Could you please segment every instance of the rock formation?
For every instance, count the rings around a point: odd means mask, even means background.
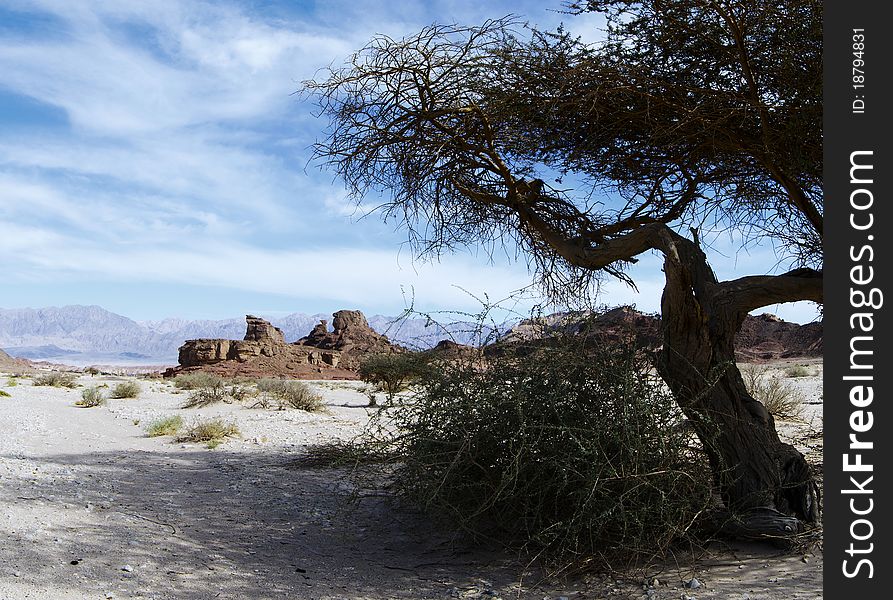
[[[179,367],[170,370],[165,374],[169,376],[180,372],[200,369],[225,375],[264,376],[286,376],[296,378],[316,378],[320,379],[343,378],[355,378],[354,374],[339,367],[340,352],[286,343],[282,331],[263,319],[247,314],[246,319],[247,326],[244,340],[212,339],[187,340],[179,349]]]
[[[517,345],[536,345],[559,335],[583,335],[594,336],[607,341],[633,341],[638,347],[656,349],[663,344],[659,316],[643,314],[628,306],[622,306],[597,314],[585,312],[569,313],[560,313],[522,321],[512,328],[496,343],[486,349],[488,354],[497,354]],[[823,328],[821,322],[801,325],[784,321],[775,315],[763,314],[756,316],[747,315],[735,339],[737,359],[743,361],[771,360],[780,358],[821,357]]]
[[[30,361],[14,358],[7,354],[4,350],[0,349],[0,372],[12,374],[19,374],[29,372],[33,369],[32,368]]]
[[[294,343],[286,342],[282,331],[265,320],[252,315],[246,315],[246,333],[243,340],[215,339],[198,339],[186,341],[179,349],[179,366],[166,372],[167,377],[184,371],[205,370],[228,376],[283,376],[302,379],[357,379],[355,371],[364,356],[377,353],[401,352],[403,349],[390,343],[387,339],[370,328],[362,311],[342,310],[333,314],[334,331],[329,332],[327,321],[323,320],[313,328],[309,335]]]
[[[297,345],[321,349],[338,351],[340,355],[340,365],[346,369],[355,370],[359,365],[363,357],[373,354],[392,353],[405,351],[404,349],[390,342],[387,337],[376,332],[371,328],[362,312],[354,310],[340,310],[333,314],[333,331],[329,332],[327,328],[327,321],[323,320],[313,328],[309,335],[297,341]]]

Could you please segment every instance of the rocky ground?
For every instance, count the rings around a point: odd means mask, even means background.
[[[143,391],[137,399],[110,400],[107,406],[87,409],[74,406],[83,390],[32,386],[32,377],[0,378],[0,407],[0,599],[154,598],[158,599],[399,598],[458,598],[591,599],[595,598],[714,599],[813,599],[822,597],[822,559],[820,545],[785,552],[763,544],[714,544],[702,552],[621,574],[590,573],[569,578],[545,578],[543,571],[499,550],[475,546],[433,526],[429,518],[376,490],[353,490],[343,470],[300,468],[293,463],[312,444],[354,437],[368,418],[362,382],[310,382],[326,398],[327,414],[250,409],[240,404],[220,404],[200,409],[181,409],[187,395],[165,381],[138,379]],[[821,362],[799,360],[809,374],[798,377],[785,376],[786,363],[772,363],[776,372],[805,393],[806,411],[800,421],[779,422],[779,430],[814,461],[821,461]],[[216,415],[237,423],[242,435],[215,448],[146,437],[144,427],[156,418],[178,414],[187,422]],[[79,385],[117,384],[124,377],[81,375]]]

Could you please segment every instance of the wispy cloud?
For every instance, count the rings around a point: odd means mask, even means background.
[[[485,3],[469,0],[292,3],[270,3],[261,11],[248,2],[53,0],[10,1],[0,8],[32,27],[0,27],[0,92],[29,102],[48,117],[36,127],[22,127],[14,114],[0,114],[0,266],[6,281],[23,289],[32,283],[94,281],[100,290],[119,283],[212,286],[241,291],[285,295],[300,301],[317,298],[396,311],[404,304],[399,290],[413,287],[420,304],[440,308],[469,308],[474,302],[457,286],[496,297],[527,285],[531,281],[523,265],[489,264],[465,255],[447,257],[439,264],[415,264],[401,246],[403,235],[368,214],[384,199],[370,197],[355,206],[331,176],[307,165],[310,147],[322,125],[295,90],[321,69],[344,58],[377,33],[399,37],[433,21],[475,23],[513,13],[549,28],[563,20],[585,39],[597,39],[600,23],[591,17],[569,18],[535,0]],[[660,270],[641,275],[639,296],[620,286],[611,286],[611,303],[635,302],[647,310],[657,310]],[[170,314],[177,314],[176,299],[170,299]]]

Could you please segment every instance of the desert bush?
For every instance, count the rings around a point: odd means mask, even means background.
[[[140,386],[137,382],[129,381],[117,384],[113,389],[111,393],[111,398],[119,399],[136,398],[142,391]]]
[[[77,387],[77,375],[73,373],[52,371],[34,377],[32,381],[34,386],[47,386],[72,388]]]
[[[255,397],[258,395],[258,390],[254,386],[237,383],[232,383],[226,392],[228,396],[237,401],[242,402]]]
[[[150,437],[156,437],[168,435],[175,435],[179,432],[183,425],[182,417],[177,415],[167,417],[158,419],[149,424],[146,430],[146,435]]]
[[[784,370],[785,376],[792,378],[797,378],[810,376],[811,372],[803,365],[794,365],[789,367]]]
[[[491,359],[487,365],[453,363],[425,373],[412,400],[400,407],[380,409],[367,442],[390,454],[399,463],[393,472],[395,490],[469,530],[513,544],[529,545],[560,561],[595,556],[614,559],[634,553],[659,553],[686,533],[709,499],[711,478],[704,459],[680,424],[681,414],[665,386],[654,378],[649,364],[630,347],[587,347],[568,340],[528,351],[523,358],[512,352]]]
[[[407,389],[413,381],[425,375],[426,371],[430,369],[430,363],[427,357],[421,353],[408,352],[404,353],[380,354],[369,356],[362,360],[358,368],[358,373],[363,381],[373,384],[377,387],[377,391],[385,393],[387,400],[391,403],[397,394]],[[370,406],[376,406],[375,390],[367,394],[370,399]]]
[[[193,422],[180,436],[176,438],[176,442],[184,442],[205,443],[208,448],[213,448],[217,446],[227,438],[240,435],[240,431],[234,423],[226,422],[220,418]]]
[[[81,400],[75,403],[77,406],[86,407],[96,407],[104,405],[106,403],[106,399],[103,387],[99,386],[93,386],[83,390],[81,394]]]
[[[0,397],[11,397],[11,395],[7,392],[4,390],[0,390]]]
[[[269,378],[265,378],[257,381],[257,389],[259,393],[258,401],[252,406],[264,408],[276,407],[280,410],[291,408],[312,412],[319,412],[325,410],[325,405],[321,396],[305,383],[300,381]]]
[[[97,367],[93,366],[89,366],[84,369],[84,373],[93,376],[100,374],[100,370]]]
[[[800,391],[777,376],[769,375],[769,367],[752,364],[738,366],[749,394],[762,403],[771,414],[781,418],[794,419],[802,417],[804,397]]]
[[[173,381],[175,388],[183,390],[193,390],[205,388],[213,388],[223,384],[223,379],[217,375],[200,371],[178,374]]]
[[[193,408],[206,406],[220,402],[227,402],[231,400],[227,392],[226,386],[224,380],[219,379],[210,386],[194,388],[182,408]]]
[[[18,385],[17,377],[15,376],[10,376],[7,378],[6,385],[9,387],[14,387]]]

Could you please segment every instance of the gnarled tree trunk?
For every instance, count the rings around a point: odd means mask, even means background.
[[[697,244],[675,234],[664,249],[666,283],[662,299],[662,324],[664,343],[658,362],[659,372],[674,394],[681,408],[694,427],[709,458],[716,485],[728,509],[756,533],[789,533],[798,526],[796,518],[809,524],[819,518],[818,491],[803,454],[779,439],[772,416],[761,403],[749,395],[735,363],[734,338],[747,313],[771,298],[778,298],[779,290],[792,293],[788,288],[821,286],[821,274],[805,270],[777,276],[718,282]],[[767,514],[779,516],[767,520]],[[773,301],[787,301],[783,297]]]

